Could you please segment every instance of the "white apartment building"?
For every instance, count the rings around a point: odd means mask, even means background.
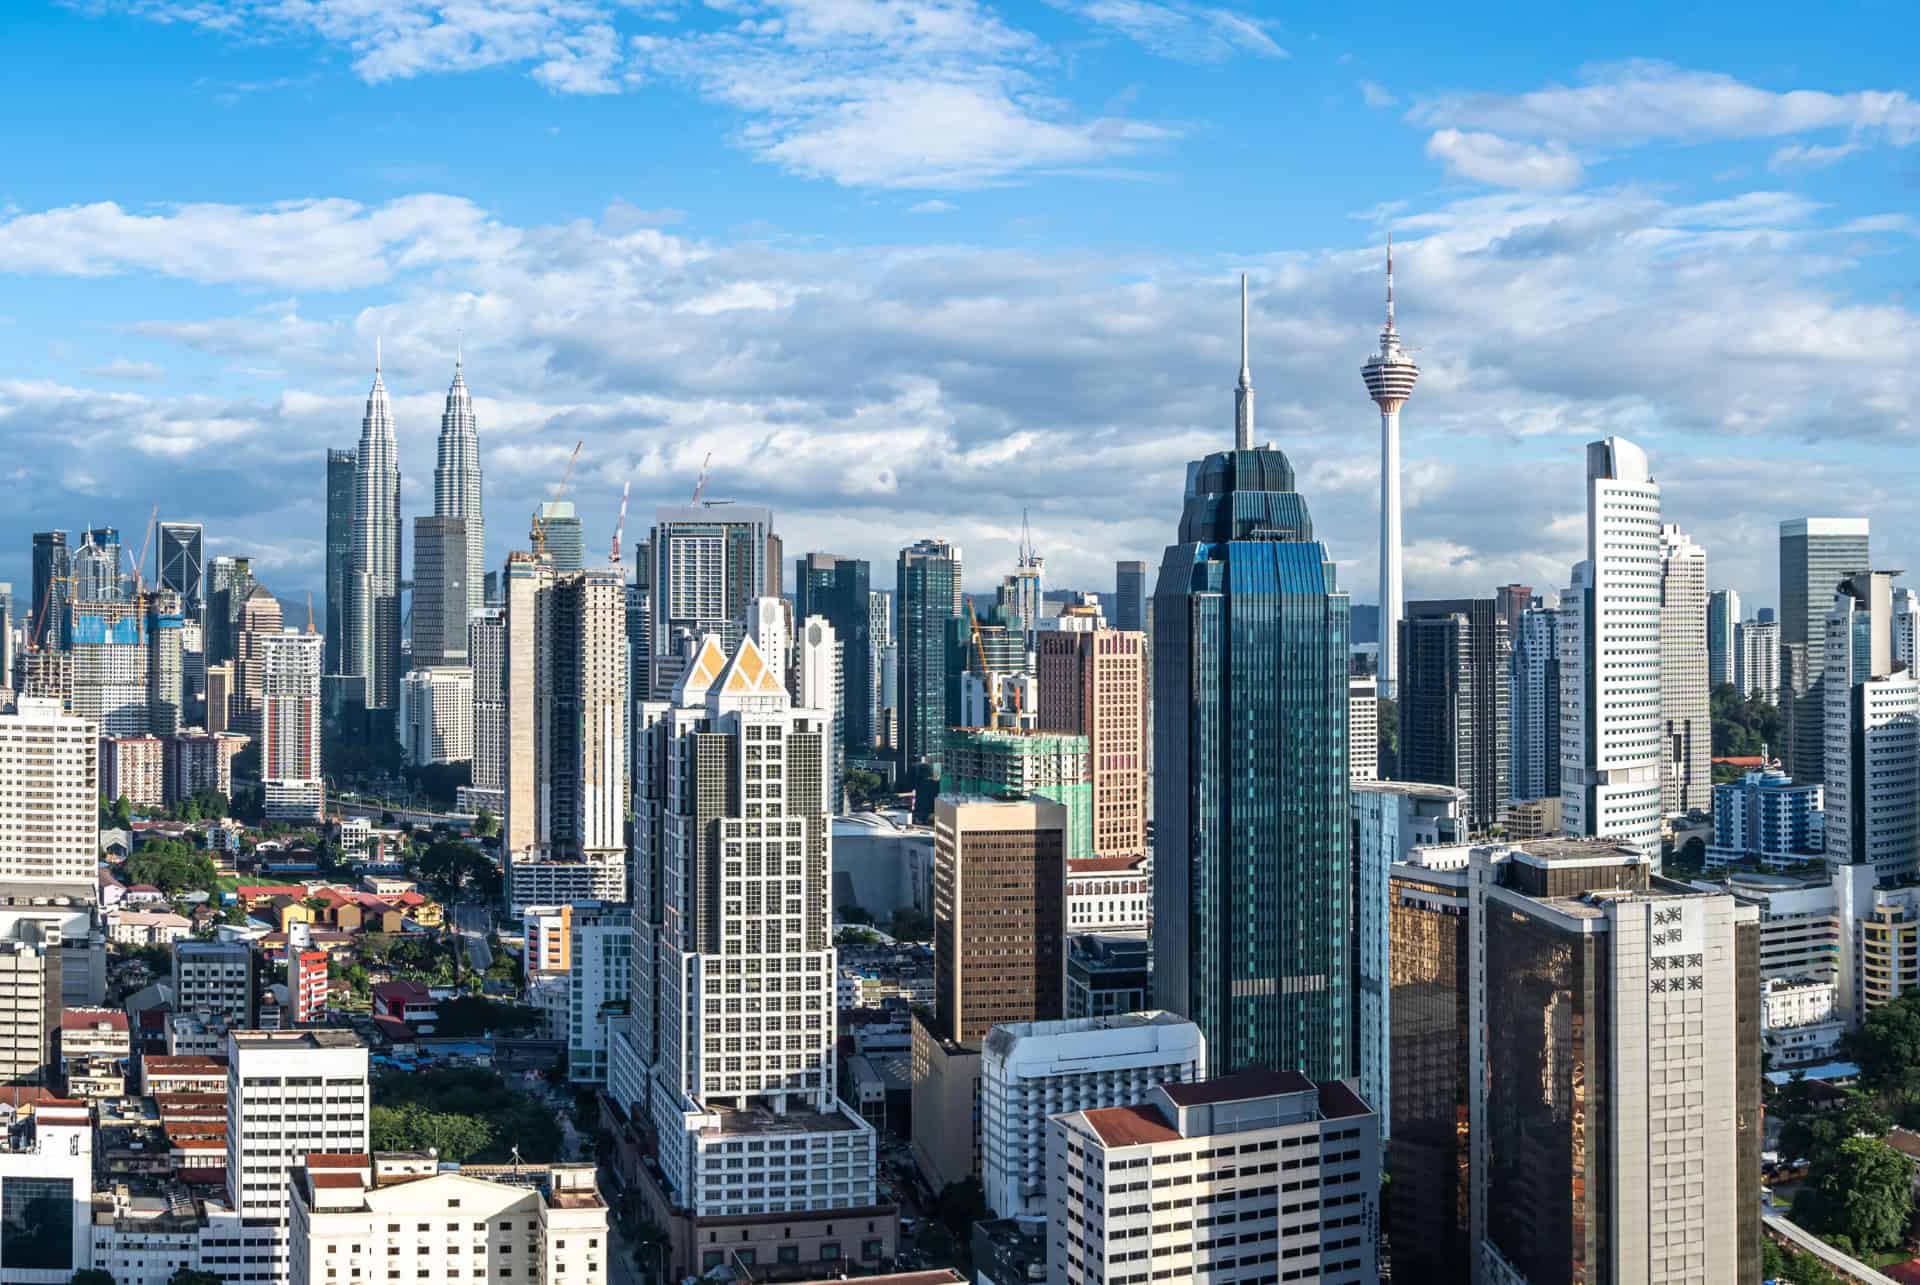
[[[1157,1086],[1144,1103],[1064,1113],[1049,1121],[1047,1151],[1049,1285],[1146,1285],[1155,1279],[1237,1285],[1288,1279],[1330,1285],[1371,1285],[1379,1278],[1376,1251],[1381,1156],[1376,1114],[1340,1081],[1317,1085],[1299,1072],[1253,1070],[1199,1083]]]
[[[1661,564],[1660,661],[1662,811],[1669,815],[1708,810],[1711,800],[1711,738],[1709,705],[1707,560],[1705,550],[1685,535],[1676,524],[1663,524],[1659,530]]]
[[[579,1085],[607,1082],[607,1018],[613,1012],[624,1009],[630,993],[633,950],[631,909],[625,905],[594,910],[579,907],[570,917],[567,1020],[568,1080]]]
[[[288,1234],[290,1179],[296,1167],[313,1153],[366,1153],[369,1149],[369,1062],[367,1048],[350,1031],[327,1029],[228,1032],[227,1212],[240,1223],[239,1267],[222,1271],[227,1277],[284,1283],[289,1279]]]
[[[611,1248],[607,1209],[596,1188],[593,1164],[523,1167],[467,1166],[458,1172],[440,1172],[433,1156],[413,1153],[310,1154],[292,1173],[289,1285],[339,1285],[347,1281],[472,1282],[476,1285],[534,1285],[541,1281],[578,1285],[605,1285]]]
[[[1771,978],[1764,981],[1761,1002],[1763,1045],[1775,1070],[1826,1062],[1835,1056],[1846,1025],[1838,1005],[1838,984],[1806,978],[1789,979]]]
[[[0,714],[0,883],[31,886],[58,883],[96,886],[98,862],[98,729],[92,721],[64,714],[59,699],[18,697],[14,714]]]
[[[1767,703],[1778,705],[1780,698],[1781,633],[1778,621],[1753,621],[1741,622],[1736,628],[1736,666],[1735,683],[1745,698],[1758,697]]]
[[[319,634],[284,632],[263,639],[263,686],[261,716],[261,767],[265,815],[279,820],[317,820],[325,815],[325,801],[321,759],[322,726],[320,700],[324,640]]]
[[[1509,679],[1510,797],[1515,803],[1560,796],[1560,610],[1541,607],[1524,609],[1513,637]]]
[[[1893,572],[1868,572],[1841,581],[1826,625],[1824,678],[1825,850],[1829,865],[1870,864],[1879,882],[1897,881],[1920,870],[1920,678],[1894,655]]]
[[[597,901],[625,901],[626,883],[626,866],[600,862],[516,859],[509,862],[506,874],[506,894],[510,914],[521,915],[530,906]]]
[[[1562,827],[1569,836],[1617,839],[1632,843],[1650,863],[1660,858],[1662,729],[1660,488],[1652,477],[1644,450],[1623,438],[1611,437],[1587,444],[1586,560],[1576,565],[1561,604],[1561,767]]]
[[[92,1128],[89,1109],[84,1103],[59,1099],[39,1103],[30,1117],[21,1117],[0,1130],[0,1208],[5,1210],[4,1235],[0,1235],[0,1279],[11,1285],[65,1285],[76,1272],[93,1266],[91,1220],[92,1163]],[[35,1239],[23,1234],[31,1219],[39,1224],[43,1234]]]
[[[845,713],[844,672],[841,660],[841,644],[832,626],[823,616],[814,615],[803,622],[794,650],[795,700],[801,707],[827,710],[832,713],[832,743],[824,788],[824,806],[829,816],[840,811],[844,776],[845,746]]]
[[[473,706],[471,718],[473,731],[472,789],[502,801],[493,807],[498,813],[504,802],[506,733],[504,696],[505,632],[504,612],[493,607],[475,614],[469,623],[469,653],[473,677]]]
[[[645,701],[640,708],[639,779],[651,785],[637,801],[632,1020],[621,1025],[610,1053],[610,1089],[625,1107],[651,1114],[668,1202],[696,1218],[870,1208],[876,1204],[876,1146],[873,1128],[841,1104],[835,1090],[835,955],[830,934],[831,828],[822,786],[830,760],[832,711],[793,706],[783,683],[751,637],[743,637],[730,658],[710,633],[683,674],[671,703]]]
[[[1378,778],[1378,717],[1379,683],[1375,676],[1349,676],[1349,775],[1352,780],[1372,780]]]
[[[244,941],[194,941],[180,941],[174,945],[172,975],[174,1012],[212,1015],[231,1028],[242,1029],[252,1026],[253,973],[251,947]]]
[[[981,1057],[980,1102],[981,1164],[987,1207],[1001,1217],[1046,1216],[1046,1138],[1048,1118],[1065,1112],[1142,1104],[1159,1084],[1203,1081],[1207,1075],[1205,1041],[1197,1025],[1174,1014],[1156,1011],[1113,1016],[995,1026],[988,1034]]]
[[[1152,908],[1152,882],[1150,862],[1144,855],[1081,858],[1069,861],[1066,888],[1069,932],[1146,930],[1149,926]]]
[[[474,758],[475,672],[467,666],[441,666],[410,671],[403,679],[401,693],[400,735],[407,763],[417,766],[468,761]]]

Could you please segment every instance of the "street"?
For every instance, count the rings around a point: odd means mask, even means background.
[[[464,939],[469,965],[476,972],[484,973],[492,965],[492,953],[486,939],[492,924],[492,907],[490,903],[478,902],[457,902],[451,908],[453,925]]]

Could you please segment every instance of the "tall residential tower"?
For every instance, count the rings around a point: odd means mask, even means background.
[[[1824,741],[1825,698],[1822,683],[1826,651],[1825,639],[1828,616],[1841,581],[1855,573],[1870,570],[1868,518],[1806,518],[1783,521],[1779,527],[1780,661],[1778,679],[1786,771],[1800,784],[1825,784]]]

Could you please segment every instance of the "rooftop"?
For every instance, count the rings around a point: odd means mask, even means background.
[[[1600,862],[1619,865],[1625,861],[1638,862],[1642,859],[1637,849],[1629,845],[1598,839],[1555,837],[1522,841],[1513,845],[1511,854],[1514,859],[1530,861],[1535,864],[1550,863]]]
[[[840,1111],[824,1113],[792,1108],[782,1114],[764,1106],[741,1109],[709,1106],[707,1112],[719,1120],[718,1128],[702,1129],[703,1135],[728,1134],[779,1134],[854,1131],[860,1126],[851,1118]]]
[[[1167,1123],[1159,1112],[1150,1107],[1135,1105],[1085,1110],[1082,1114],[1084,1119],[1106,1145],[1114,1147],[1140,1145],[1178,1140],[1182,1135]]]
[[[360,1038],[351,1031],[323,1029],[268,1031],[237,1031],[228,1033],[236,1046],[243,1049],[357,1049],[365,1047]]]
[[[1162,1091],[1177,1105],[1185,1107],[1247,1100],[1276,1094],[1312,1092],[1316,1087],[1313,1081],[1297,1070],[1275,1071],[1251,1067],[1229,1075],[1191,1083],[1171,1083],[1162,1086]]]

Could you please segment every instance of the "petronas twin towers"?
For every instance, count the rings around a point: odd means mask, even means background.
[[[376,345],[376,367],[365,410],[355,468],[349,559],[346,580],[345,644],[342,650],[342,670],[365,679],[365,704],[368,709],[397,708],[402,670],[402,535],[398,449],[392,412]],[[461,519],[465,525],[465,587],[469,614],[483,603],[484,536],[477,424],[459,358],[442,417],[435,481],[434,516]]]

